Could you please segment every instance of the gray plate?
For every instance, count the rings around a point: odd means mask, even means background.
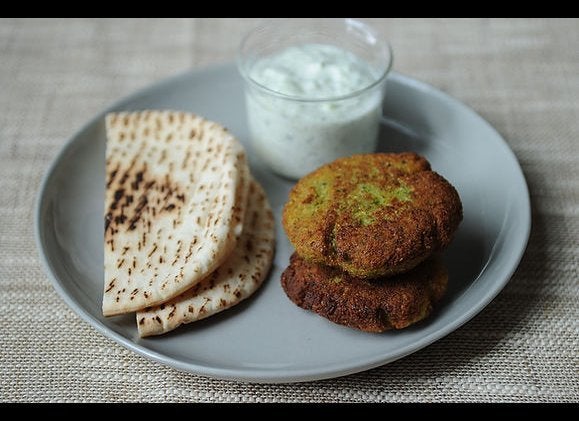
[[[134,315],[104,318],[101,313],[103,269],[103,220],[105,131],[102,112],[70,139],[45,176],[38,199],[36,217],[36,239],[45,268],[56,289],[71,308],[100,332],[139,354],[177,369],[212,377],[257,382],[294,382],[336,377],[368,369],[399,359],[428,345],[456,329],[482,310],[506,284],[522,257],[530,231],[529,195],[523,174],[514,155],[500,135],[476,113],[453,98],[427,85],[395,73],[389,77],[380,146],[381,151],[413,150],[427,157],[434,168],[456,186],[464,204],[464,218],[454,241],[444,256],[450,272],[449,292],[430,319],[405,330],[380,334],[369,334],[336,325],[291,303],[281,288],[279,279],[292,251],[280,223],[280,213],[292,183],[271,173],[255,158],[248,143],[241,78],[232,64],[179,75],[132,95],[106,110],[175,109],[191,111],[226,125],[247,147],[253,172],[267,192],[277,218],[277,251],[272,271],[261,289],[251,298],[228,311],[205,320],[182,327],[167,335],[146,339],[138,338]]]

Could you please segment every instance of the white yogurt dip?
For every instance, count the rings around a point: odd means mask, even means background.
[[[276,172],[290,178],[300,178],[323,164],[340,157],[358,153],[373,152],[376,145],[383,93],[381,83],[367,90],[381,77],[370,65],[355,55],[338,47],[322,44],[306,44],[287,48],[276,54],[259,59],[251,66],[247,76],[255,83],[248,86],[246,97],[249,127],[255,152]]]

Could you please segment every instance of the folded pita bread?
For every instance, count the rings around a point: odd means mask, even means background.
[[[105,239],[104,249],[105,267],[103,314],[107,316],[135,311],[164,302],[192,287],[216,269],[232,251],[242,230],[249,183],[249,172],[243,147],[229,132],[218,124],[189,113],[164,111],[112,113],[106,116],[107,143],[106,154]]]
[[[271,266],[275,244],[274,221],[272,211],[262,188],[256,181],[251,180],[247,211],[242,235],[235,249],[225,262],[204,280],[182,294],[166,303],[137,312],[137,325],[140,336],[159,335],[175,329],[180,325],[205,318],[234,306],[254,293],[261,285]]]

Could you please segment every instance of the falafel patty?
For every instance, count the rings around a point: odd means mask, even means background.
[[[295,253],[290,257],[290,264],[283,273],[281,280],[282,286],[290,300],[303,309],[310,310],[326,318],[335,323],[368,332],[381,332],[392,329],[401,329],[426,318],[431,312],[434,306],[444,295],[448,280],[448,273],[442,262],[436,257],[430,258],[409,272],[389,278],[367,279],[353,277],[341,270],[306,261]]]
[[[457,191],[445,178],[431,170],[429,162],[415,153],[407,152],[396,154],[377,153],[356,155],[338,159],[321,167],[299,180],[291,191],[283,210],[283,225],[290,241],[300,256],[310,261],[340,268],[355,276],[369,278],[392,275],[410,270],[436,252],[445,248],[450,242],[462,218],[462,205]]]

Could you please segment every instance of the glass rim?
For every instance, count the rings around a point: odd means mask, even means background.
[[[280,92],[270,88],[251,77],[247,68],[247,62],[243,52],[245,46],[254,34],[268,28],[273,27],[274,22],[270,20],[257,26],[251,30],[243,37],[238,49],[237,56],[237,67],[244,80],[260,90],[273,96],[283,99],[302,102],[327,102],[344,100],[353,98],[373,89],[383,83],[392,69],[393,59],[393,53],[392,48],[389,42],[381,38],[377,32],[369,25],[359,20],[350,18],[343,19],[331,19],[336,22],[341,21],[349,25],[353,25],[362,29],[376,39],[381,48],[386,60],[384,68],[375,80],[361,88],[346,94],[333,96],[312,98],[301,95],[293,95]]]

